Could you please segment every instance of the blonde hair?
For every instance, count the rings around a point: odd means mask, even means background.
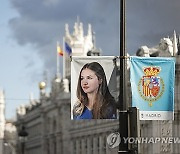
[[[81,100],[77,100],[75,104],[74,103],[73,111],[73,115],[76,116],[81,115],[84,109],[84,105],[79,101]]]

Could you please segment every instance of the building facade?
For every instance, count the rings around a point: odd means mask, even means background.
[[[65,24],[65,37],[63,38],[63,42],[64,46],[63,49],[64,53],[63,58],[63,77],[66,78],[70,79],[71,72],[71,68],[70,61],[71,63],[70,55],[73,56],[99,56],[100,54],[100,50],[96,48],[95,41],[95,37],[92,28],[91,24],[88,24],[88,26],[87,35],[84,35],[83,24],[81,21],[80,23],[78,19],[77,21],[74,25],[74,30],[72,34],[69,31],[69,25],[67,24]],[[70,50],[71,50],[71,53],[67,53],[66,50]],[[70,49],[67,49],[66,43],[67,44]]]
[[[16,150],[16,128],[14,124],[13,125],[14,121],[15,120],[9,120],[5,119],[5,96],[4,91],[0,89],[0,154],[15,154]]]
[[[19,132],[24,125],[29,135],[26,140],[24,145],[25,150],[25,154],[40,154],[38,153],[49,154],[83,154],[87,153],[92,154],[103,154],[117,153],[117,149],[109,149],[106,140],[108,134],[118,131],[118,120],[86,120],[76,121],[70,120],[70,93],[64,91],[64,87],[62,82],[53,82],[52,89],[50,96],[46,96],[45,93],[41,92],[40,102],[37,102],[30,106],[26,108],[22,106],[18,109],[22,111],[22,115],[20,111],[19,111],[17,115],[17,119],[16,125]],[[21,154],[22,144],[19,142],[17,154]],[[61,88],[54,88],[59,87]],[[25,114],[24,112],[25,108]]]
[[[29,106],[20,106],[17,111],[17,119],[16,124],[18,133],[24,126],[28,134],[27,139],[20,143],[17,135],[17,153],[22,154],[22,149],[24,149],[24,154],[41,154],[39,153],[48,154],[118,154],[118,146],[111,148],[107,143],[107,138],[109,134],[119,131],[119,120],[81,120],[77,121],[71,120],[70,109],[71,111],[70,102],[70,93],[67,89],[69,84],[62,79],[56,76],[51,85],[51,91],[48,95],[45,90],[45,86],[40,86],[40,101],[30,101]],[[180,120],[180,104],[179,106],[180,98],[180,57],[177,52],[174,51],[174,47],[170,47],[173,43],[166,47],[162,46],[164,42],[163,41],[158,46],[152,49],[146,48],[146,51],[142,48],[136,52],[138,56],[170,56],[175,53],[176,59],[176,68],[175,91],[175,121],[140,121],[140,137],[180,137],[180,132],[179,134],[180,126],[179,122]],[[153,144],[152,143],[146,144],[140,144],[140,149],[137,153],[146,154],[159,154],[163,153],[172,154],[176,154],[180,153],[180,144],[159,143]],[[80,34],[76,28],[78,24],[75,25],[73,36],[70,35],[67,26],[66,29],[66,37],[72,38]],[[76,50],[77,44],[72,42],[64,39],[70,44],[73,52],[78,51],[84,53],[82,47],[81,50]],[[87,55],[88,50],[94,46],[90,46],[83,56]],[[130,92],[129,90],[127,100],[131,99]],[[70,75],[68,70],[64,75],[67,77]],[[64,65],[69,69],[70,65]],[[82,30],[82,25],[79,26],[80,30]]]
[[[179,131],[180,129],[180,103],[180,72],[180,42],[179,38],[177,41],[176,36],[175,30],[172,38],[162,38],[157,46],[150,48],[146,46],[142,46],[137,52],[137,56],[150,57],[170,57],[172,56],[176,58],[175,73],[175,88],[174,86],[175,94],[174,98],[175,103],[174,110],[174,120],[153,121],[140,121],[140,127],[141,137],[147,137],[152,138],[150,137],[165,138],[170,138],[177,139],[180,141],[180,135]],[[157,143],[142,144],[140,145],[141,153],[152,154],[165,154],[163,153],[172,154],[176,154],[180,153],[180,142],[176,143],[161,142],[157,142]]]
[[[3,151],[4,147],[4,137],[5,123],[5,104],[4,91],[2,90],[0,90],[0,153],[3,153],[4,149]]]

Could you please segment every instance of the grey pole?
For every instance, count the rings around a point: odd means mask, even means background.
[[[125,0],[120,0],[120,86],[119,103],[120,107],[119,118],[119,131],[121,139],[121,143],[119,145],[119,149],[118,153],[129,153],[128,148],[128,143],[125,143],[123,139],[128,137],[128,115],[127,111],[126,94],[126,74],[126,61],[125,56],[126,58],[125,39]]]

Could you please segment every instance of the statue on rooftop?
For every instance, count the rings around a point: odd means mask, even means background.
[[[137,56],[148,57],[156,57],[160,56],[163,57],[169,56],[167,57],[172,56],[173,56],[177,54],[177,50],[176,53],[174,49],[177,45],[177,42],[174,42],[174,39],[172,42],[172,39],[168,38],[163,38],[159,41],[161,42],[156,46],[149,48],[146,46],[142,46],[137,50],[136,54]]]

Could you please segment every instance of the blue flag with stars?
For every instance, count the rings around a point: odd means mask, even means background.
[[[131,61],[130,70],[130,78],[132,94],[132,106],[135,107],[139,108],[140,116],[139,114],[140,120],[170,120],[174,119],[174,90],[175,68],[175,59],[173,58],[151,57],[130,57],[130,63]]]
[[[65,42],[65,51],[70,55],[72,52],[72,50],[68,43]]]

